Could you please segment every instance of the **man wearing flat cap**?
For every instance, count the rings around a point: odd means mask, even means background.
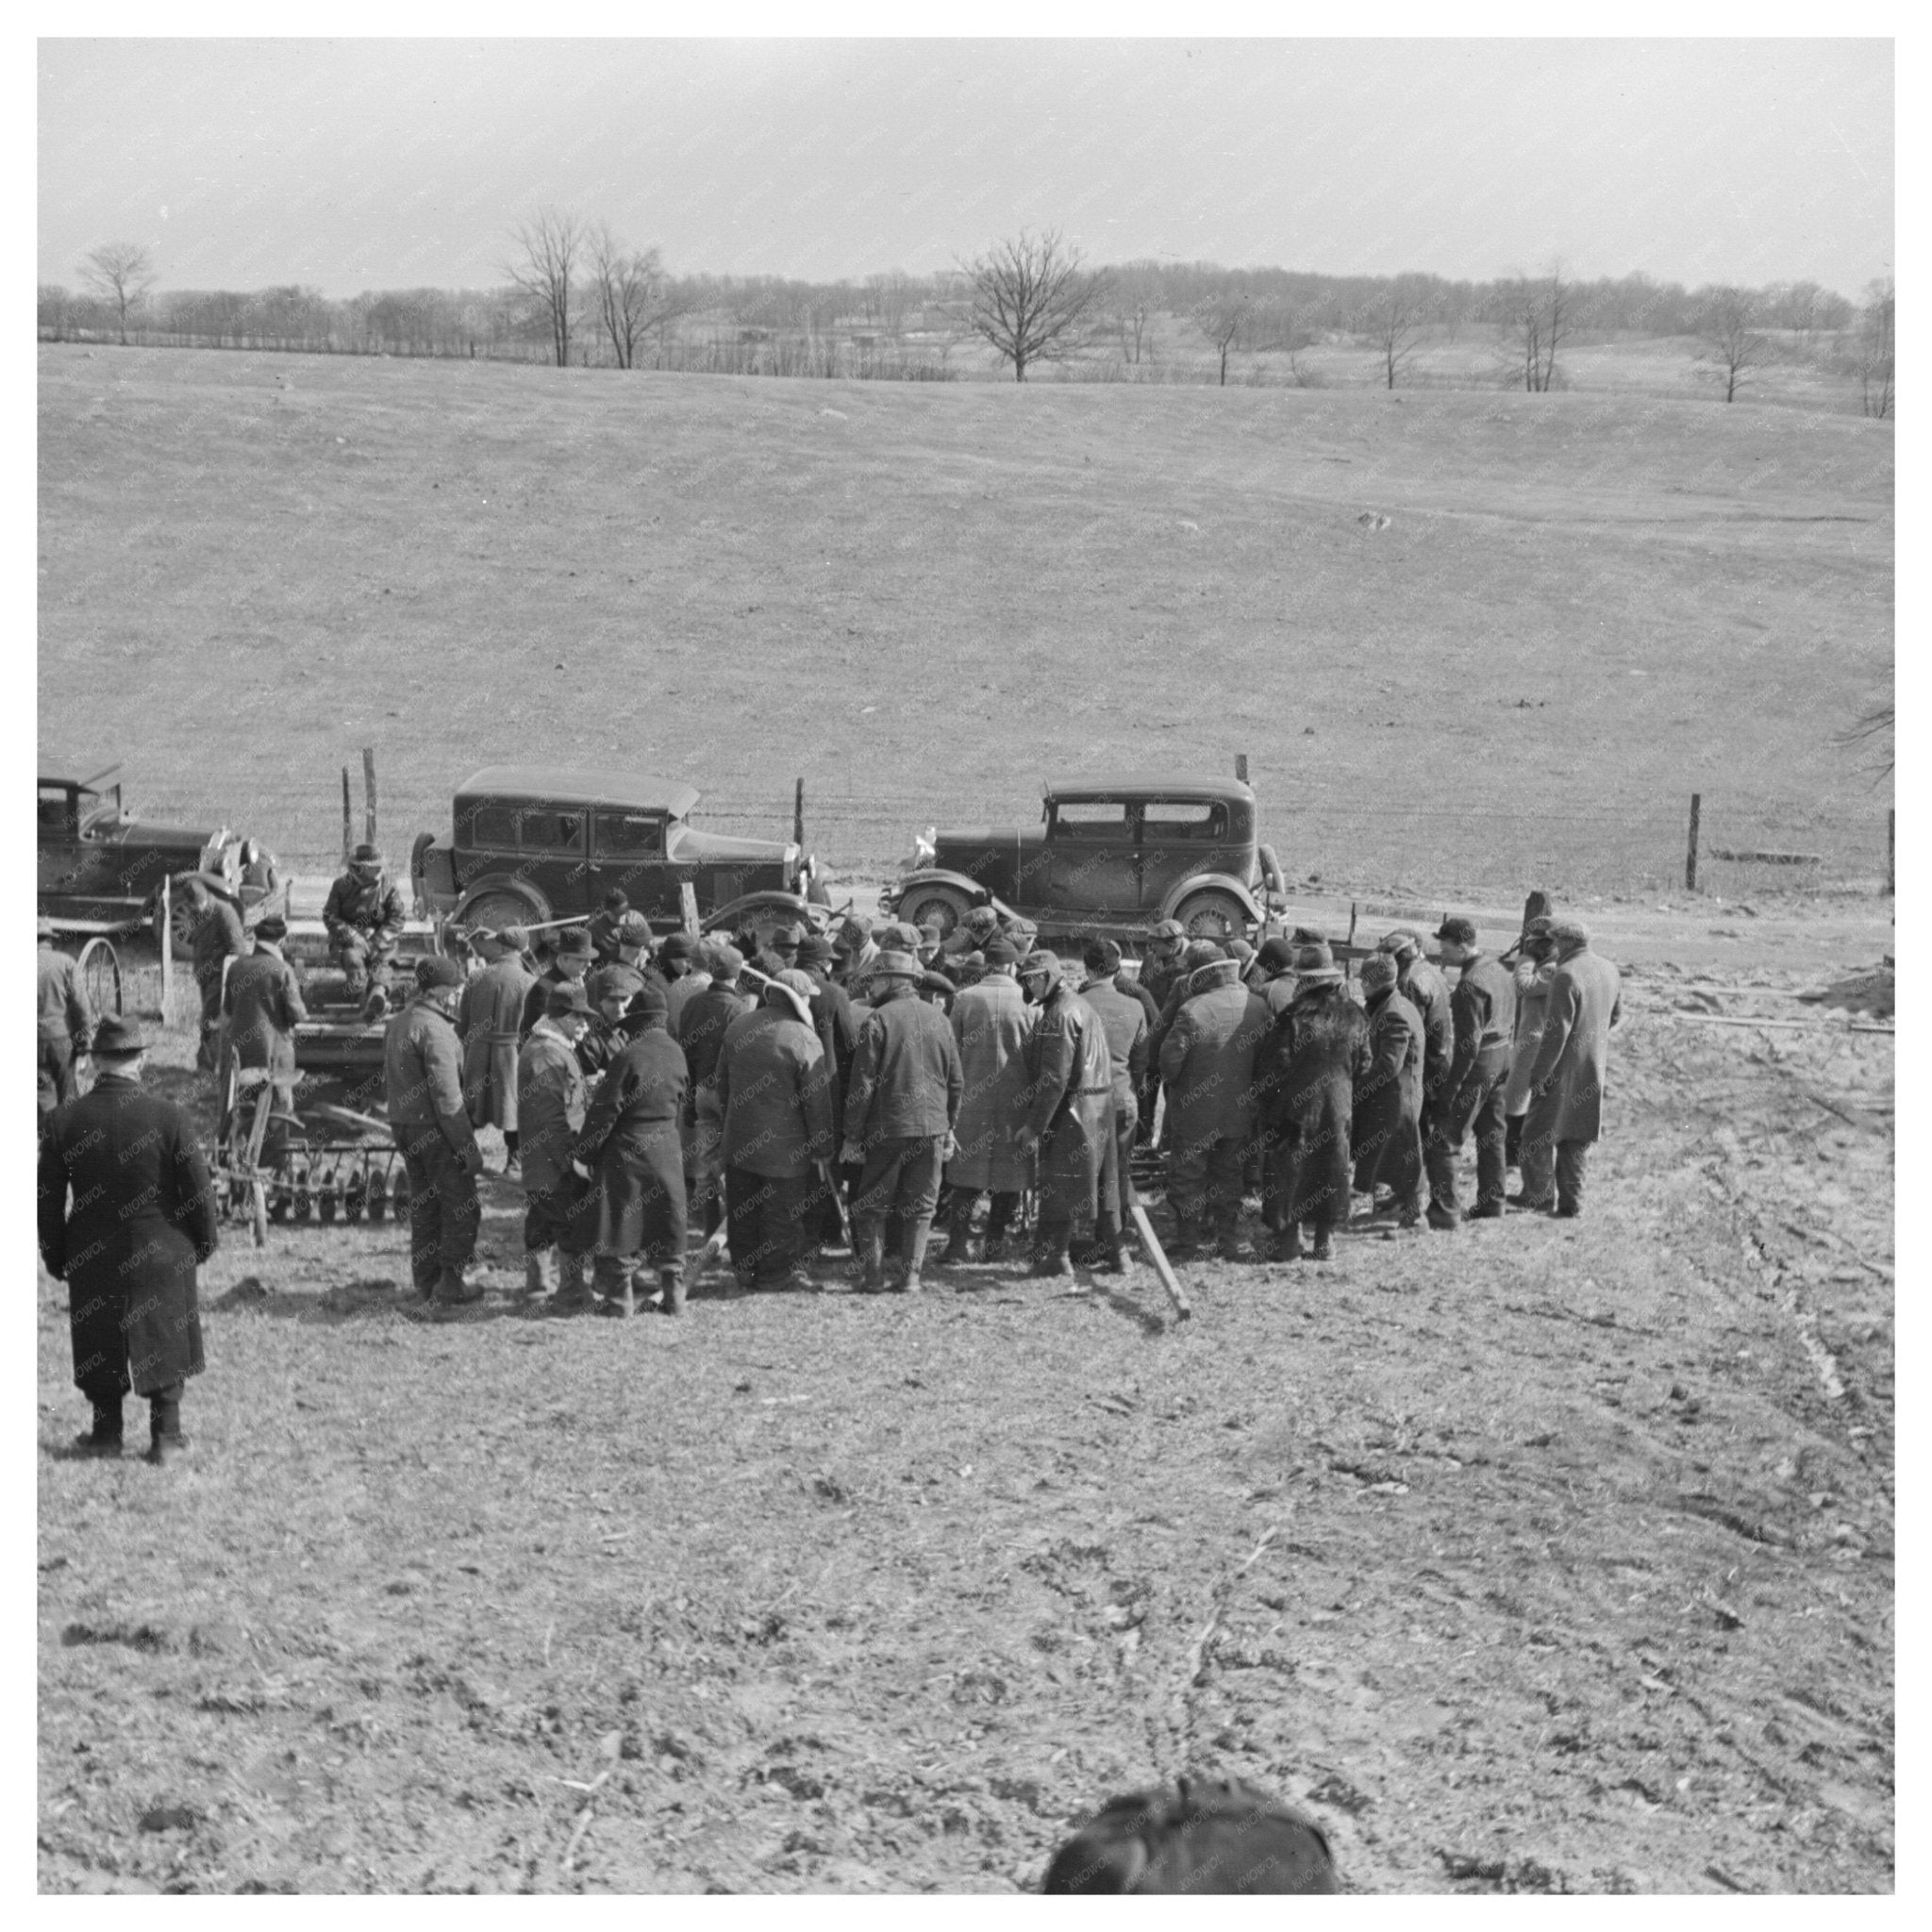
[[[1434,1109],[1441,1094],[1455,1054],[1455,1031],[1447,979],[1424,955],[1423,935],[1414,927],[1396,927],[1383,937],[1376,949],[1395,958],[1398,968],[1397,989],[1416,1010],[1425,1030],[1422,1126],[1426,1144]]]
[[[710,982],[709,971],[699,962],[699,941],[681,928],[668,933],[658,949],[658,965],[667,984],[667,1030],[675,1040],[685,1007]]]
[[[1094,1223],[1109,1204],[1118,1212],[1117,1178],[1110,1203],[1105,1182],[1113,1170],[1112,1073],[1106,1034],[1098,1015],[1065,981],[1060,960],[1051,952],[1036,949],[1020,964],[1020,983],[1037,1011],[1024,1054],[1030,1092],[1015,1144],[1022,1155],[1038,1155],[1040,1209],[1030,1273],[1043,1278],[1072,1274],[1071,1246],[1075,1233]]]
[[[410,1198],[412,1281],[418,1293],[448,1306],[479,1300],[484,1291],[466,1274],[475,1248],[481,1216],[475,1179],[484,1165],[462,1092],[460,1046],[453,1018],[464,977],[461,967],[445,957],[428,957],[416,962],[416,992],[389,1022],[383,1043],[388,1113],[408,1174]]]
[[[1292,1003],[1296,988],[1293,967],[1294,942],[1277,934],[1265,940],[1257,951],[1254,964],[1256,989],[1268,1007],[1272,1022]]]
[[[898,1290],[917,1293],[945,1162],[956,1150],[954,1132],[963,1094],[961,1061],[951,1026],[943,1014],[917,996],[921,962],[909,953],[883,951],[873,966],[870,1011],[860,1024],[846,1094],[841,1160],[863,1165],[851,1205],[863,1289],[874,1292],[885,1286],[883,1269],[887,1219],[899,1216],[904,1242]]]
[[[1588,930],[1573,920],[1554,920],[1548,934],[1557,964],[1530,1079],[1532,1097],[1520,1146],[1523,1180],[1522,1207],[1546,1207],[1554,1181],[1557,1215],[1571,1219],[1582,1213],[1587,1149],[1601,1136],[1609,1032],[1621,1018],[1621,977],[1613,964],[1591,950]]]
[[[708,985],[683,1007],[675,1038],[688,1064],[688,1095],[683,1126],[686,1174],[692,1191],[692,1208],[708,1239],[724,1216],[721,1150],[723,1124],[713,1075],[729,1024],[756,1006],[755,997],[740,989],[744,961],[739,949],[720,938],[704,941],[700,954],[708,975]]]
[[[605,1074],[636,1037],[639,1029],[631,1020],[647,982],[631,967],[618,963],[592,968],[584,982],[592,1015],[591,1026],[577,1042],[577,1058],[587,1076],[594,1078]],[[668,1000],[662,981],[656,981],[654,991],[668,1013]]]
[[[991,907],[982,906],[971,908],[950,934],[944,936],[940,948],[941,968],[951,974],[951,962],[984,949],[985,945],[1001,933],[1001,924],[998,914]]]
[[[38,1114],[42,1130],[56,1108],[77,1096],[78,1089],[74,1069],[75,1056],[87,1052],[95,1020],[74,958],[54,946],[55,924],[43,916],[37,921]]]
[[[211,1258],[219,1243],[214,1193],[187,1113],[177,1104],[144,1091],[140,1081],[146,1041],[137,1022],[112,1014],[100,1021],[92,1043],[97,1076],[92,1090],[58,1109],[42,1140],[38,1163],[38,1241],[48,1274],[67,1283],[75,1381],[92,1407],[92,1428],[75,1444],[83,1455],[119,1456],[122,1445],[122,1404],[128,1390],[150,1401],[150,1461],[160,1463],[187,1448],[178,1413],[185,1378],[204,1369],[195,1270]]]
[[[760,1004],[730,1022],[712,1077],[723,1120],[722,1150],[732,1262],[741,1288],[811,1288],[804,1260],[817,1224],[823,1189],[817,1169],[832,1157],[831,1069],[810,1021],[811,982],[794,968],[765,985]]]
[[[1078,994],[1099,1016],[1108,1047],[1114,1103],[1114,1164],[1118,1204],[1110,1217],[1104,1208],[1093,1246],[1078,1258],[1090,1266],[1124,1273],[1131,1266],[1125,1230],[1134,1199],[1131,1160],[1139,1125],[1139,1095],[1148,1074],[1151,1024],[1143,999],[1122,986],[1122,952],[1116,941],[1099,937],[1086,943],[1082,961],[1086,975]]]
[[[1507,1191],[1504,1099],[1515,1026],[1516,990],[1511,973],[1478,949],[1474,923],[1460,916],[1446,918],[1436,935],[1444,963],[1460,970],[1450,999],[1455,1041],[1454,1058],[1436,1107],[1425,1149],[1430,1189],[1429,1225],[1440,1230],[1455,1229],[1460,1218],[1457,1183],[1457,1161],[1465,1136],[1474,1126],[1477,1161],[1477,1193],[1470,1219],[1501,1218]]]
[[[526,1296],[550,1296],[549,1309],[561,1315],[587,1311],[591,1304],[584,1271],[597,1237],[599,1205],[596,1188],[573,1171],[572,1155],[588,1110],[588,1086],[575,1049],[592,1018],[585,987],[581,982],[551,987],[544,1013],[520,1046],[517,1064],[521,1172],[526,1202],[524,1228]],[[553,1271],[551,1250],[558,1257]]]
[[[1255,1058],[1270,1023],[1266,1003],[1241,982],[1239,961],[1225,957],[1199,966],[1185,984],[1184,998],[1161,1048],[1160,1071],[1167,1096],[1167,1193],[1176,1224],[1170,1257],[1181,1261],[1198,1256],[1204,1236],[1211,1235],[1223,1260],[1241,1259],[1239,1227],[1244,1154],[1255,1124]]]
[[[948,1245],[943,1258],[954,1265],[972,1258],[973,1216],[981,1194],[991,1194],[981,1257],[989,1262],[1005,1259],[1007,1236],[1018,1217],[1022,1194],[1030,1179],[1030,1162],[1018,1145],[1018,1131],[1024,1115],[1028,1077],[1024,1049],[1037,1017],[1017,982],[1018,951],[1009,940],[997,936],[985,944],[986,971],[979,982],[962,990],[949,1016],[962,1072],[962,1098],[955,1126],[957,1151],[946,1168]]]
[[[594,962],[594,952],[587,930],[575,925],[553,936],[555,948],[548,965],[537,977],[526,993],[520,1026],[520,1037],[525,1037],[545,1010],[550,991],[554,986],[584,982]]]
[[[625,1040],[595,1091],[574,1154],[580,1174],[595,1178],[599,1203],[594,1281],[603,1312],[619,1315],[634,1312],[632,1267],[640,1259],[657,1274],[665,1314],[683,1311],[687,1211],[680,1130],[687,1097],[688,1069],[684,1054],[664,1029],[667,1002],[659,985],[641,982],[630,999],[636,1036]]]
[[[501,1131],[507,1151],[505,1173],[512,1175],[519,1166],[519,1049],[525,1006],[536,981],[502,935],[487,928],[473,935],[472,944],[487,963],[463,985],[455,1019],[462,1042],[465,1098],[473,1126],[493,1125]]]
[[[1297,948],[1293,964],[1299,987],[1294,1000],[1274,1023],[1255,1058],[1257,1110],[1266,1143],[1265,1216],[1275,1234],[1268,1257],[1274,1262],[1300,1259],[1303,1224],[1314,1230],[1310,1259],[1327,1262],[1332,1257],[1331,1230],[1348,1220],[1351,1208],[1354,1095],[1371,1074],[1369,1017],[1349,998],[1328,945],[1321,942]]]
[[[1369,1023],[1369,1070],[1354,1092],[1352,1132],[1355,1191],[1374,1198],[1378,1189],[1389,1189],[1401,1227],[1412,1228],[1422,1220],[1425,1174],[1420,1122],[1424,1034],[1420,1017],[1397,989],[1397,966],[1391,955],[1378,952],[1363,960],[1359,978]]]
[[[295,1026],[308,1018],[297,974],[281,951],[288,927],[279,913],[262,917],[254,927],[255,950],[235,959],[228,972],[222,1002],[227,1052],[238,1068],[268,1070],[273,1094],[273,1118],[264,1140],[264,1158],[273,1165],[286,1138],[286,1121],[293,1114],[296,1079]]]
[[[389,1009],[393,967],[407,918],[401,893],[387,878],[381,853],[373,843],[357,844],[348,867],[332,884],[323,912],[331,960],[344,972],[346,995],[353,1001],[363,1001],[366,1019],[381,1018]]]

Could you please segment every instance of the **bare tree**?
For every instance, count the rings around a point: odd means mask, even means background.
[[[585,248],[600,323],[620,370],[636,368],[638,353],[652,331],[660,328],[680,310],[664,272],[658,248],[636,251],[620,244],[605,223],[586,234]]]
[[[1548,391],[1555,385],[1557,347],[1572,331],[1570,291],[1563,279],[1560,261],[1554,261],[1542,275],[1535,278],[1519,275],[1499,287],[1504,299],[1503,335],[1515,361],[1510,386],[1519,378],[1526,391]]]
[[[1895,283],[1889,277],[1868,284],[1866,305],[1861,313],[1856,360],[1861,384],[1863,412],[1870,417],[1890,418],[1895,413]]]
[[[1895,700],[1874,708],[1861,715],[1852,725],[1835,736],[1834,741],[1844,746],[1879,739],[1886,741],[1886,759],[1880,770],[1880,776],[1891,776],[1895,764]]]
[[[573,213],[546,204],[528,221],[511,231],[518,257],[505,268],[510,281],[539,305],[549,326],[557,366],[568,364],[575,312],[574,281],[586,248],[587,235],[584,224]]]
[[[1112,321],[1120,341],[1123,359],[1137,366],[1144,359],[1153,360],[1152,311],[1145,298],[1135,298],[1125,303],[1115,310]]]
[[[961,265],[971,284],[970,306],[959,319],[1014,366],[1016,381],[1024,382],[1028,364],[1066,355],[1081,340],[1087,321],[1107,290],[1106,275],[1083,271],[1081,252],[1065,244],[1058,231],[1049,229],[1036,238],[1024,229],[1017,237],[996,242],[980,256]]]
[[[1244,293],[1233,292],[1209,297],[1197,305],[1192,318],[1219,355],[1219,385],[1226,386],[1228,354],[1237,344],[1250,319],[1250,300]]]
[[[1413,358],[1422,331],[1429,318],[1431,306],[1429,286],[1416,276],[1396,276],[1377,298],[1366,320],[1382,359],[1386,387],[1392,391],[1397,386],[1398,378]]]
[[[82,281],[96,295],[114,304],[118,316],[121,343],[126,344],[128,309],[139,306],[158,278],[151,252],[144,244],[121,242],[103,244],[91,251],[77,269]]]
[[[1731,403],[1746,379],[1747,372],[1765,358],[1770,347],[1767,338],[1756,328],[1757,300],[1752,291],[1733,286],[1720,286],[1707,291],[1699,316],[1700,339],[1713,375],[1724,385],[1724,402]]]
[[[861,291],[860,308],[864,318],[874,330],[895,337],[901,333],[913,285],[909,276],[900,270],[867,275]]]

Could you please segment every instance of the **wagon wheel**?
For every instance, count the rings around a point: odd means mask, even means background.
[[[121,968],[115,948],[106,937],[94,937],[88,941],[78,957],[77,971],[91,1006],[97,1015],[123,1013],[123,991]]]

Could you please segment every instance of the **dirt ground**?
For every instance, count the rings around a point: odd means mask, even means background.
[[[1332,1833],[1347,1886],[1361,1892],[1889,1891],[1893,1884],[1892,1041],[1867,1018],[1783,997],[1819,973],[1758,963],[1635,960],[1613,1048],[1611,1119],[1580,1222],[1521,1215],[1444,1236],[1350,1236],[1333,1267],[1202,1264],[1183,1271],[1194,1317],[1178,1324],[1151,1272],[1062,1289],[1007,1268],[940,1268],[921,1299],[860,1297],[833,1263],[823,1294],[727,1298],[708,1280],[682,1321],[573,1322],[515,1311],[517,1191],[488,1183],[491,1297],[460,1320],[413,1321],[398,1306],[407,1266],[395,1228],[275,1229],[265,1254],[232,1237],[204,1276],[209,1372],[190,1389],[191,1463],[163,1471],[64,1458],[85,1409],[70,1385],[63,1290],[41,1276],[39,1884],[67,1890],[1001,1891],[1036,1887],[1054,1843],[1105,1795],[1191,1766],[1238,1774],[1307,1805]],[[1838,935],[1842,968],[1872,963],[1870,911]]]

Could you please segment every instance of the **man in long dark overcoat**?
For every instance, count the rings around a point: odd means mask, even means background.
[[[954,1134],[963,1093],[961,1060],[951,1025],[943,1013],[919,997],[920,961],[911,954],[887,951],[874,962],[869,1012],[859,1028],[845,1107],[842,1160],[862,1165],[851,1206],[863,1290],[882,1289],[886,1219],[899,1215],[906,1242],[897,1288],[917,1293],[945,1161],[956,1149]]]
[[[1397,989],[1398,967],[1391,957],[1377,953],[1363,960],[1360,980],[1369,1024],[1370,1071],[1355,1092],[1353,1115],[1354,1189],[1373,1197],[1378,1186],[1391,1189],[1401,1226],[1414,1227],[1422,1217],[1424,1168],[1420,1122],[1424,1034],[1420,1017]]]
[[[481,1218],[475,1179],[484,1164],[462,1093],[460,1046],[454,1024],[454,1010],[464,974],[454,959],[431,956],[417,962],[415,993],[389,1022],[383,1043],[388,1113],[408,1173],[410,1199],[412,1279],[419,1293],[447,1304],[475,1301],[484,1290],[467,1276]]]
[[[798,967],[816,988],[811,1000],[812,1023],[831,1066],[835,1145],[842,1148],[845,1095],[858,1040],[858,1019],[847,991],[831,976],[834,955],[830,941],[822,934],[806,934],[797,950]],[[824,1204],[820,1226],[821,1241],[835,1245],[843,1236],[837,1197],[829,1195]],[[857,1188],[863,1167],[836,1164],[833,1185],[844,1187],[849,1196]]]
[[[237,1068],[267,1071],[273,1093],[274,1119],[264,1141],[264,1155],[272,1164],[286,1136],[288,1118],[293,1115],[297,1071],[295,1027],[308,1017],[296,971],[280,951],[288,928],[280,914],[266,914],[254,927],[255,950],[235,959],[228,971],[223,1002],[227,1051]]]
[[[963,989],[949,1016],[962,1067],[963,1097],[955,1126],[957,1149],[944,1176],[949,1191],[947,1263],[969,1259],[973,1214],[981,1192],[991,1195],[981,1254],[987,1261],[1003,1260],[1008,1230],[1016,1221],[1029,1176],[1029,1162],[1016,1148],[1015,1138],[1024,1119],[1028,1076],[1024,1048],[1037,1017],[1017,982],[1019,957],[1011,941],[997,935],[985,945],[986,973],[974,986]]]
[[[637,1031],[610,1064],[591,1099],[574,1156],[579,1174],[595,1178],[599,1201],[594,1281],[604,1313],[629,1315],[635,1307],[631,1270],[639,1256],[658,1274],[664,1313],[678,1314],[684,1307],[687,1208],[680,1128],[687,1096],[688,1070],[685,1055],[665,1029],[667,1004],[661,982],[643,984],[633,996],[628,1018]]]
[[[1198,1254],[1204,1233],[1211,1232],[1222,1259],[1241,1258],[1239,1228],[1244,1153],[1255,1124],[1255,1057],[1270,1023],[1265,1002],[1241,982],[1239,962],[1229,957],[1201,966],[1185,984],[1183,1000],[1162,1047],[1159,1065],[1166,1094],[1167,1192],[1176,1224],[1170,1258],[1188,1259]]]
[[[159,1463],[188,1445],[179,1424],[184,1380],[205,1367],[196,1292],[196,1268],[210,1259],[219,1242],[213,1191],[186,1113],[177,1104],[142,1091],[141,1076],[145,1041],[136,1022],[108,1015],[94,1036],[95,1086],[57,1111],[41,1146],[38,1169],[38,1238],[47,1272],[67,1282],[75,1379],[93,1408],[93,1427],[75,1446],[90,1454],[118,1455],[122,1444],[122,1403],[129,1388],[151,1403],[150,1460]]]
[[[505,1174],[516,1174],[520,1158],[518,1056],[525,1005],[535,980],[500,933],[485,930],[473,935],[473,942],[487,963],[463,985],[455,1019],[462,1043],[464,1098],[473,1126],[495,1125],[502,1133],[507,1152]]]
[[[723,940],[707,941],[701,952],[709,975],[708,985],[683,1007],[675,1038],[686,1058],[689,1086],[682,1131],[687,1181],[704,1235],[708,1240],[724,1216],[722,1153],[723,1117],[713,1076],[729,1024],[757,1005],[754,996],[741,990],[743,954]]]
[[[1302,1224],[1314,1227],[1313,1259],[1324,1261],[1332,1257],[1331,1231],[1349,1218],[1353,1172],[1351,1157],[1354,1093],[1370,1074],[1369,1019],[1348,995],[1325,942],[1298,948],[1294,962],[1300,991],[1291,1005],[1274,1022],[1257,1055],[1257,1095],[1262,1126],[1268,1138],[1265,1214],[1274,1233],[1270,1260],[1300,1259]]]
[[[1392,928],[1378,943],[1378,950],[1395,958],[1398,968],[1397,990],[1418,1012],[1424,1033],[1422,1125],[1425,1146],[1434,1114],[1449,1076],[1455,1051],[1455,1029],[1447,978],[1424,954],[1423,937],[1414,927]]]
[[[55,1109],[78,1094],[74,1067],[75,1055],[87,1052],[95,1020],[74,958],[54,947],[54,923],[43,916],[38,920],[37,972],[38,1108],[40,1124],[43,1129]]]
[[[591,1305],[584,1263],[596,1242],[598,1209],[595,1188],[574,1171],[572,1154],[588,1111],[588,1088],[575,1048],[591,1017],[582,983],[552,987],[545,1014],[532,1028],[518,1055],[518,1109],[522,1177],[527,1200],[524,1229],[526,1296],[554,1294],[550,1307],[558,1313],[584,1312]],[[552,1247],[559,1255],[555,1279],[549,1263]]]
[[[1051,952],[1034,950],[1020,966],[1020,984],[1037,1011],[1024,1047],[1028,1096],[1023,1122],[1014,1136],[1015,1151],[1023,1158],[1038,1153],[1039,1209],[1030,1274],[1049,1277],[1072,1274],[1071,1246],[1074,1234],[1110,1207],[1119,1213],[1119,1191],[1114,1152],[1111,1059],[1101,1017],[1066,984],[1060,960]]]
[[[1553,921],[1548,934],[1557,963],[1531,1078],[1532,1099],[1520,1144],[1524,1197],[1532,1206],[1547,1201],[1553,1177],[1558,1216],[1570,1219],[1581,1214],[1587,1148],[1601,1137],[1609,1033],[1621,1018],[1621,977],[1613,964],[1590,949],[1589,932],[1576,921]]]

